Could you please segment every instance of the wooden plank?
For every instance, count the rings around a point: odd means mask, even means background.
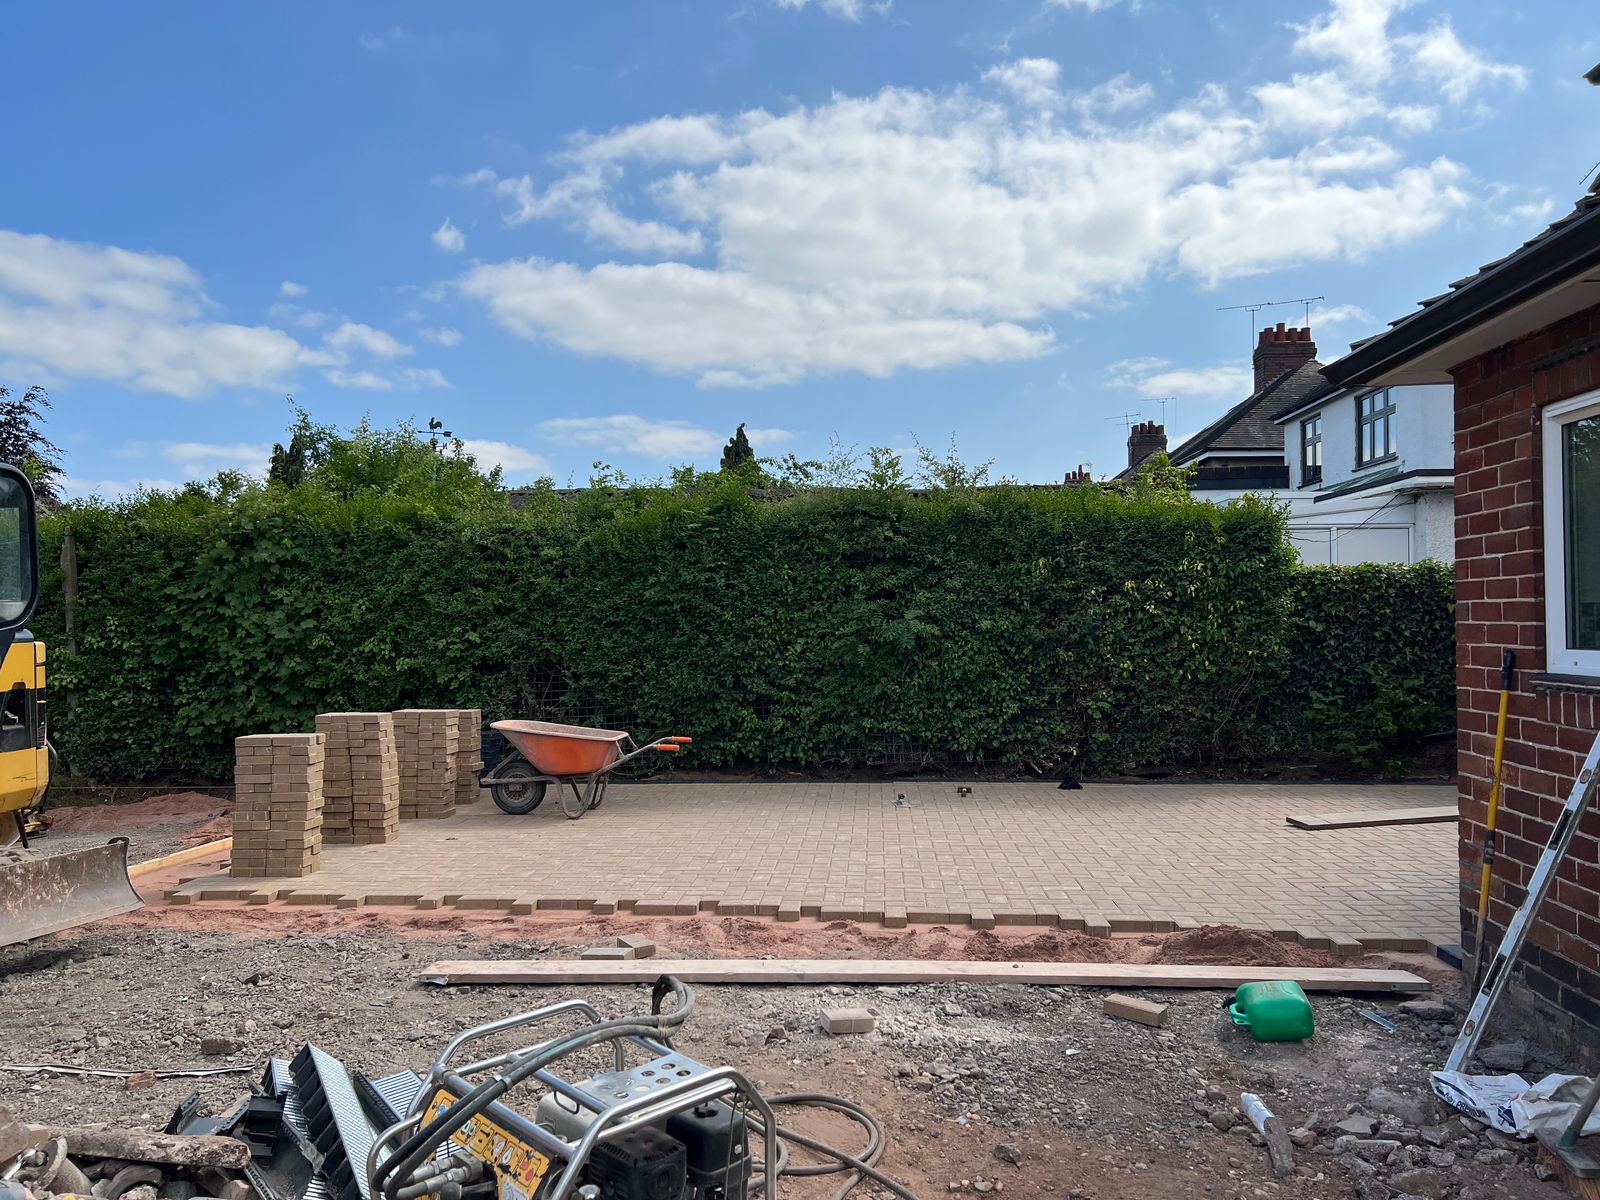
[[[130,879],[136,879],[168,867],[231,852],[232,842],[231,837],[194,846],[163,856],[135,864],[129,867],[128,872]]]
[[[1406,971],[1333,968],[1264,968],[1244,966],[910,960],[767,960],[763,959],[606,961],[546,960],[445,960],[432,963],[417,973],[420,980],[442,985],[489,984],[588,985],[648,983],[667,973],[694,984],[916,984],[936,982],[1008,983],[1061,986],[1230,989],[1248,982],[1293,980],[1309,991],[1423,992],[1431,987],[1425,979]]]
[[[1295,816],[1285,817],[1286,823],[1293,827],[1308,830],[1321,830],[1435,823],[1456,822],[1459,814],[1456,805],[1440,806]]]

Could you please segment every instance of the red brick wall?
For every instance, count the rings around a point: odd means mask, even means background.
[[[1491,774],[1502,648],[1514,649],[1517,669],[1508,717],[1497,857],[1491,894],[1489,947],[1496,946],[1549,836],[1554,819],[1600,726],[1600,694],[1537,684],[1534,677],[1545,669],[1545,585],[1543,559],[1541,410],[1545,405],[1600,388],[1600,344],[1599,305],[1536,334],[1460,364],[1455,369],[1458,775],[1460,793],[1463,945],[1471,951]],[[1523,980],[1532,991],[1588,1026],[1600,1028],[1600,811],[1590,806],[1521,958]]]

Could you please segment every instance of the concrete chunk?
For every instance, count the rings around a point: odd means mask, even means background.
[[[824,1009],[822,1013],[822,1029],[831,1035],[859,1034],[870,1032],[875,1028],[875,1018],[866,1008],[852,1007]]]
[[[1168,1005],[1119,994],[1105,996],[1103,1003],[1103,1013],[1156,1028],[1167,1024]]]

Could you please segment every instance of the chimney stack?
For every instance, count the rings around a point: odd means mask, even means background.
[[[1131,426],[1127,443],[1129,469],[1135,468],[1152,455],[1167,452],[1168,445],[1164,426],[1153,421],[1148,421]]]
[[[1253,357],[1254,373],[1254,390],[1259,391],[1285,373],[1315,358],[1317,349],[1309,328],[1288,328],[1282,322],[1261,330]]]

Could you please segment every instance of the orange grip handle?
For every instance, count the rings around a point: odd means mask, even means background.
[[[659,750],[665,752],[676,752],[681,748],[673,743],[663,743],[655,747]]]
[[[683,736],[671,736],[664,740],[680,744],[691,744],[693,741],[693,737]]]

